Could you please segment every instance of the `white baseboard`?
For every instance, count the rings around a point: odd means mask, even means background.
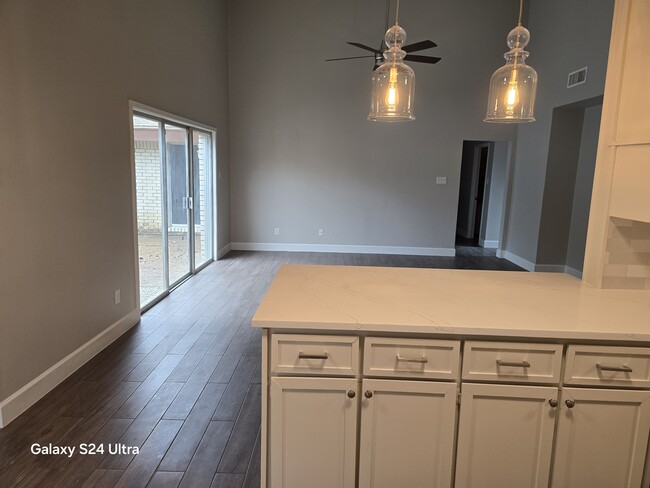
[[[564,273],[568,274],[582,280],[582,273],[583,272],[569,266],[563,265],[535,264],[508,251],[498,250],[496,256],[504,258],[521,267],[528,271],[541,272]]]
[[[579,279],[582,279],[583,272],[569,266],[565,266],[565,270],[564,272]]]
[[[231,251],[231,243],[229,243],[217,251],[217,260],[221,258]]]
[[[535,271],[538,272],[561,273],[564,273],[566,266],[562,265],[538,264],[540,265],[535,265]]]
[[[372,254],[387,254],[410,255],[435,256],[455,256],[455,248],[439,248],[417,247],[389,246],[335,245],[321,244],[266,243],[232,242],[230,247],[234,250],[259,251],[311,252],[349,253]]]
[[[0,403],[0,428],[5,427],[12,421],[52,390],[68,377],[124,333],[140,321],[140,309],[135,309],[64,358]]]
[[[497,240],[489,240],[479,239],[479,245],[484,248],[495,249],[499,248],[499,241]]]
[[[496,254],[497,257],[500,258],[505,258],[506,251],[503,249],[497,249]]]
[[[535,271],[535,263],[529,261],[506,250],[503,254],[503,258],[529,271]]]

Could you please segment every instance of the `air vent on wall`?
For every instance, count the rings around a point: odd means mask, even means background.
[[[585,67],[580,69],[573,72],[569,73],[568,77],[567,88],[570,88],[582,84],[586,83],[587,77],[587,67]]]

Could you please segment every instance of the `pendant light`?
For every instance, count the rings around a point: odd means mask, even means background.
[[[534,107],[537,84],[537,72],[531,67],[526,65],[525,60],[530,54],[524,50],[530,39],[530,33],[521,23],[523,0],[520,0],[519,20],[517,26],[508,35],[506,44],[511,48],[504,56],[507,64],[495,71],[490,80],[487,111],[484,122],[511,123],[534,122]]]
[[[415,120],[413,109],[414,88],[415,76],[414,71],[402,61],[407,53],[401,49],[407,38],[405,30],[398,25],[399,0],[397,0],[395,25],[386,31],[385,38],[387,49],[383,54],[385,62],[373,72],[371,96],[371,108],[367,120],[376,121],[406,121]]]

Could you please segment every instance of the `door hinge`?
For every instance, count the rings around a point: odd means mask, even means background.
[[[194,209],[193,208],[193,198],[191,197],[187,197],[187,208],[190,210]]]
[[[461,392],[458,392],[457,395],[456,401],[456,405],[459,406],[461,405]]]

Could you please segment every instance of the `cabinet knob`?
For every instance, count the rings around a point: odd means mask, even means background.
[[[347,396],[352,399],[355,398],[356,394],[356,392],[352,390],[350,390],[347,392]]]
[[[556,408],[558,405],[558,401],[555,399],[551,399],[549,400],[549,404],[552,408]]]
[[[572,408],[575,406],[575,401],[569,399],[565,401],[566,406],[571,409]]]
[[[369,390],[366,390],[364,394],[365,397],[369,399],[373,397],[373,392]]]

